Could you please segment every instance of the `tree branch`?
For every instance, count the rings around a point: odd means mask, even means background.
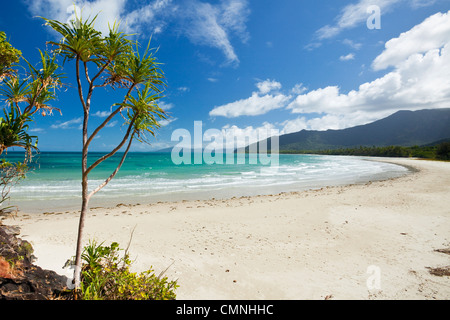
[[[92,80],[92,83],[101,75],[106,68],[110,65],[111,61],[108,61],[108,62],[104,64],[104,65],[101,69],[97,74],[97,76],[96,74]]]
[[[76,62],[76,74],[78,87],[78,91],[81,102],[85,112],[88,112],[88,110],[83,97],[82,87],[81,83],[80,74],[79,61],[80,63],[80,57],[81,56],[77,55]]]
[[[98,164],[114,155],[117,151],[121,149],[122,147],[126,142],[130,134],[132,128],[137,117],[136,114],[135,116],[130,123],[127,131],[123,139],[120,144],[109,153],[101,157],[91,165],[87,169],[85,172],[85,176],[87,176]]]
[[[86,61],[82,62],[84,63],[84,67],[85,73],[86,78],[89,84],[93,83],[92,82],[90,79],[89,75]]]
[[[122,157],[120,162],[114,172],[101,184],[94,190],[88,195],[88,199],[93,196],[93,195],[99,191],[111,181],[109,180],[112,180],[120,169],[128,153],[132,143],[134,136],[134,132],[130,139],[127,147]]]
[[[115,115],[122,110],[122,106],[121,106],[118,108],[107,117],[103,122],[103,123],[98,126],[90,136],[85,145],[84,148],[87,148],[90,144],[99,131],[105,127],[112,119]],[[124,104],[128,99],[128,98],[135,86],[134,84],[133,84],[128,91],[123,101]]]

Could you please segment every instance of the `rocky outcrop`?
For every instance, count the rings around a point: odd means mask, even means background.
[[[17,237],[21,233],[18,227],[2,225],[0,221],[0,300],[48,300],[61,298],[64,294],[67,282],[67,278],[49,270],[45,270],[33,264],[35,258],[33,255],[33,249],[30,243]]]

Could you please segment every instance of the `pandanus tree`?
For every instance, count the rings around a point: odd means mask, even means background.
[[[28,65],[29,70],[23,79],[11,68],[2,68],[4,80],[0,89],[0,93],[6,106],[3,110],[4,112],[4,117],[0,118],[0,154],[12,147],[20,147],[25,149],[28,157],[33,149],[37,150],[37,137],[28,135],[29,123],[32,121],[35,114],[40,114],[44,116],[52,114],[54,110],[60,111],[59,109],[48,104],[56,98],[56,89],[62,86],[61,78],[62,74],[57,73],[60,66],[56,63],[56,56],[39,51],[41,59],[37,67],[26,61]]]
[[[77,85],[77,92],[83,112],[81,171],[82,199],[75,259],[74,286],[76,290],[80,288],[81,260],[83,241],[84,222],[89,210],[89,202],[92,196],[108,184],[115,176],[121,167],[129,151],[133,141],[148,142],[148,136],[155,136],[155,130],[160,127],[159,121],[166,118],[165,112],[159,107],[157,103],[161,96],[164,85],[164,76],[154,55],[154,50],[150,49],[150,42],[143,54],[141,54],[139,44],[130,40],[130,35],[120,32],[117,24],[110,26],[108,34],[104,35],[94,28],[95,18],[84,20],[80,17],[69,23],[63,23],[55,20],[45,19],[46,24],[62,36],[60,42],[49,42],[56,47],[55,52],[66,60],[74,63]],[[124,134],[114,149],[88,164],[89,148],[93,140],[115,117],[123,118]],[[89,130],[89,120],[93,110],[92,101],[93,94],[99,90],[104,90],[111,87],[116,90],[120,96],[119,101],[111,106],[111,112],[107,118],[93,130]],[[123,147],[125,149],[114,171],[99,185],[89,188],[89,174],[101,163],[119,152]]]
[[[30,152],[31,149],[36,148],[36,143],[31,142],[36,138],[27,134],[28,128],[28,124],[32,119],[34,114],[39,112],[43,115],[50,114],[55,108],[49,105],[49,102],[55,98],[55,90],[61,86],[61,79],[62,75],[57,73],[59,66],[56,62],[56,57],[44,52],[40,51],[40,64],[37,68],[23,58],[20,51],[11,46],[7,40],[5,32],[0,32],[0,94],[4,103],[3,110],[4,116],[0,118],[0,155],[9,148],[14,147],[21,147]],[[24,76],[20,76],[15,68],[21,57],[28,65],[29,70]]]
[[[62,75],[57,73],[59,68],[54,55],[40,51],[40,60],[38,66],[34,66],[23,57],[21,52],[13,47],[7,40],[5,32],[0,32],[0,94],[3,112],[0,116],[0,156],[10,148],[18,147],[25,150],[25,157],[23,162],[12,163],[5,161],[0,161],[0,205],[7,200],[11,187],[24,178],[28,169],[27,162],[31,159],[32,151],[37,149],[37,136],[28,135],[29,125],[33,120],[36,113],[43,115],[51,114],[55,110],[60,110],[48,104],[56,97],[56,89],[62,86],[61,80]],[[28,70],[23,74],[19,74],[17,65],[22,58],[28,66]]]

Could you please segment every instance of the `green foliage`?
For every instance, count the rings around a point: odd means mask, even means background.
[[[21,55],[21,51],[18,50],[11,46],[11,45],[6,39],[6,34],[0,30],[0,82],[6,77],[12,76],[14,72],[12,68],[14,64],[19,62],[19,59]]]
[[[78,94],[84,113],[82,132],[83,137],[81,175],[82,183],[82,203],[75,261],[75,265],[81,265],[82,255],[83,222],[88,211],[90,198],[110,182],[120,169],[129,151],[134,139],[147,143],[146,134],[155,135],[155,131],[160,127],[159,121],[167,118],[165,113],[156,103],[161,98],[164,76],[154,56],[149,43],[144,53],[140,54],[138,42],[129,41],[129,35],[119,31],[118,23],[109,27],[109,34],[105,36],[94,28],[96,18],[84,20],[76,16],[75,20],[68,23],[43,18],[48,26],[61,35],[60,42],[50,42],[55,48],[55,53],[66,61],[74,61]],[[118,269],[116,260],[116,248],[110,247],[109,251],[100,246],[101,255],[106,255],[108,263],[101,268],[93,267],[84,270],[82,276],[79,269],[75,270],[75,288],[83,287],[83,296],[90,298],[120,299],[124,298],[139,299],[172,298],[170,290],[164,291],[166,280],[155,276],[150,272],[137,275],[129,272],[127,257],[122,262],[124,266]],[[118,115],[122,117],[125,128],[123,138],[110,152],[105,154],[88,166],[87,160],[90,144],[103,128]],[[88,127],[94,92],[105,87],[114,89],[123,94],[122,99],[111,106],[111,113],[93,130]],[[89,174],[101,163],[116,154],[122,147],[126,148],[116,168],[104,181],[91,191],[89,191]],[[81,285],[81,276],[86,280]]]
[[[357,148],[330,149],[326,150],[313,150],[293,151],[289,150],[285,151],[280,151],[280,153],[287,154],[310,154],[333,155],[367,156],[380,157],[410,157],[427,159],[450,160],[450,143],[444,142],[437,146],[422,146],[404,147],[400,146],[372,147],[367,147],[361,146]]]
[[[450,160],[450,142],[444,142],[440,144],[439,144],[436,151],[436,158],[442,160]]]
[[[104,246],[92,240],[84,249],[82,256],[83,264],[81,270],[81,278],[80,295],[82,300],[173,300],[177,297],[174,291],[178,286],[176,281],[168,281],[168,278],[162,275],[156,276],[152,269],[139,273],[130,272],[131,261],[126,251],[123,256],[119,256],[120,246],[115,242],[108,246]]]
[[[62,85],[61,81],[62,75],[57,73],[59,66],[56,61],[56,55],[50,55],[39,50],[40,56],[40,61],[38,66],[34,66],[24,59],[19,51],[11,46],[6,40],[6,35],[0,31],[0,81],[2,81],[0,89],[0,95],[5,103],[3,110],[4,116],[0,118],[0,155],[4,151],[11,147],[19,147],[24,148],[27,152],[27,156],[31,156],[31,149],[37,149],[37,137],[28,135],[29,124],[33,119],[33,115],[38,111],[44,116],[52,113],[53,110],[58,109],[50,106],[48,103],[56,97],[55,90]],[[18,72],[13,69],[14,64],[18,62],[21,57],[28,65],[29,70],[22,80]]]
[[[109,86],[115,88],[127,89],[123,102],[114,104],[115,109],[105,121],[109,121],[116,115],[120,113],[125,121],[124,124],[132,127],[131,135],[141,141],[145,141],[145,134],[150,133],[153,137],[155,128],[160,126],[158,121],[166,118],[165,112],[157,106],[157,102],[161,97],[164,76],[149,44],[142,55],[139,50],[139,44],[128,39],[130,35],[118,31],[118,24],[110,26],[108,35],[104,36],[93,27],[97,16],[92,19],[83,20],[80,16],[71,24],[43,18],[49,26],[62,36],[62,40],[58,42],[49,42],[56,47],[55,52],[66,60],[76,60],[77,76],[79,93],[82,92],[80,79],[82,75],[79,69],[79,62],[83,62],[84,74],[89,85],[87,94],[89,98],[92,94],[94,89]],[[89,63],[96,65],[96,75],[91,78],[88,73]],[[85,111],[89,111],[91,102],[87,100],[82,102]],[[88,144],[99,131],[95,129],[93,134],[88,140]],[[95,81],[101,82],[95,85]],[[137,93],[136,97],[131,94]],[[84,98],[80,95],[80,100]],[[142,85],[143,89],[138,88]]]
[[[25,178],[28,168],[26,164],[19,162],[15,163],[5,162],[1,159],[0,162],[0,213],[5,213],[13,207],[2,207],[3,203],[9,199],[9,195],[11,188]]]
[[[37,136],[31,136],[27,133],[28,129],[28,122],[32,122],[28,114],[21,114],[19,109],[13,106],[12,105],[10,112],[8,112],[4,108],[4,117],[0,117],[0,155],[4,151],[11,147],[20,147],[25,149],[28,154],[31,153],[31,149],[37,150]],[[33,144],[33,139],[35,141]]]

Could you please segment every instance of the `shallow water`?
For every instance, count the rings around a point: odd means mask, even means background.
[[[242,164],[237,164],[237,154],[231,164],[174,164],[169,153],[130,153],[118,174],[109,184],[92,198],[91,205],[114,205],[118,203],[148,203],[160,201],[197,200],[228,198],[235,196],[261,195],[318,188],[329,186],[359,183],[401,176],[407,173],[409,169],[396,165],[373,161],[366,161],[364,157],[328,156],[310,155],[279,155],[277,162],[276,155],[269,164],[263,165],[258,160],[256,164],[250,164],[249,155],[244,158]],[[36,156],[28,177],[12,190],[10,204],[19,206],[22,211],[35,212],[76,209],[80,206],[81,192],[81,153],[58,153],[44,152]],[[121,155],[116,155],[103,163],[91,172],[89,189],[93,189],[111,174],[120,159]],[[12,161],[22,159],[22,155],[9,153],[7,160]],[[103,154],[95,153],[89,159],[90,164]]]

